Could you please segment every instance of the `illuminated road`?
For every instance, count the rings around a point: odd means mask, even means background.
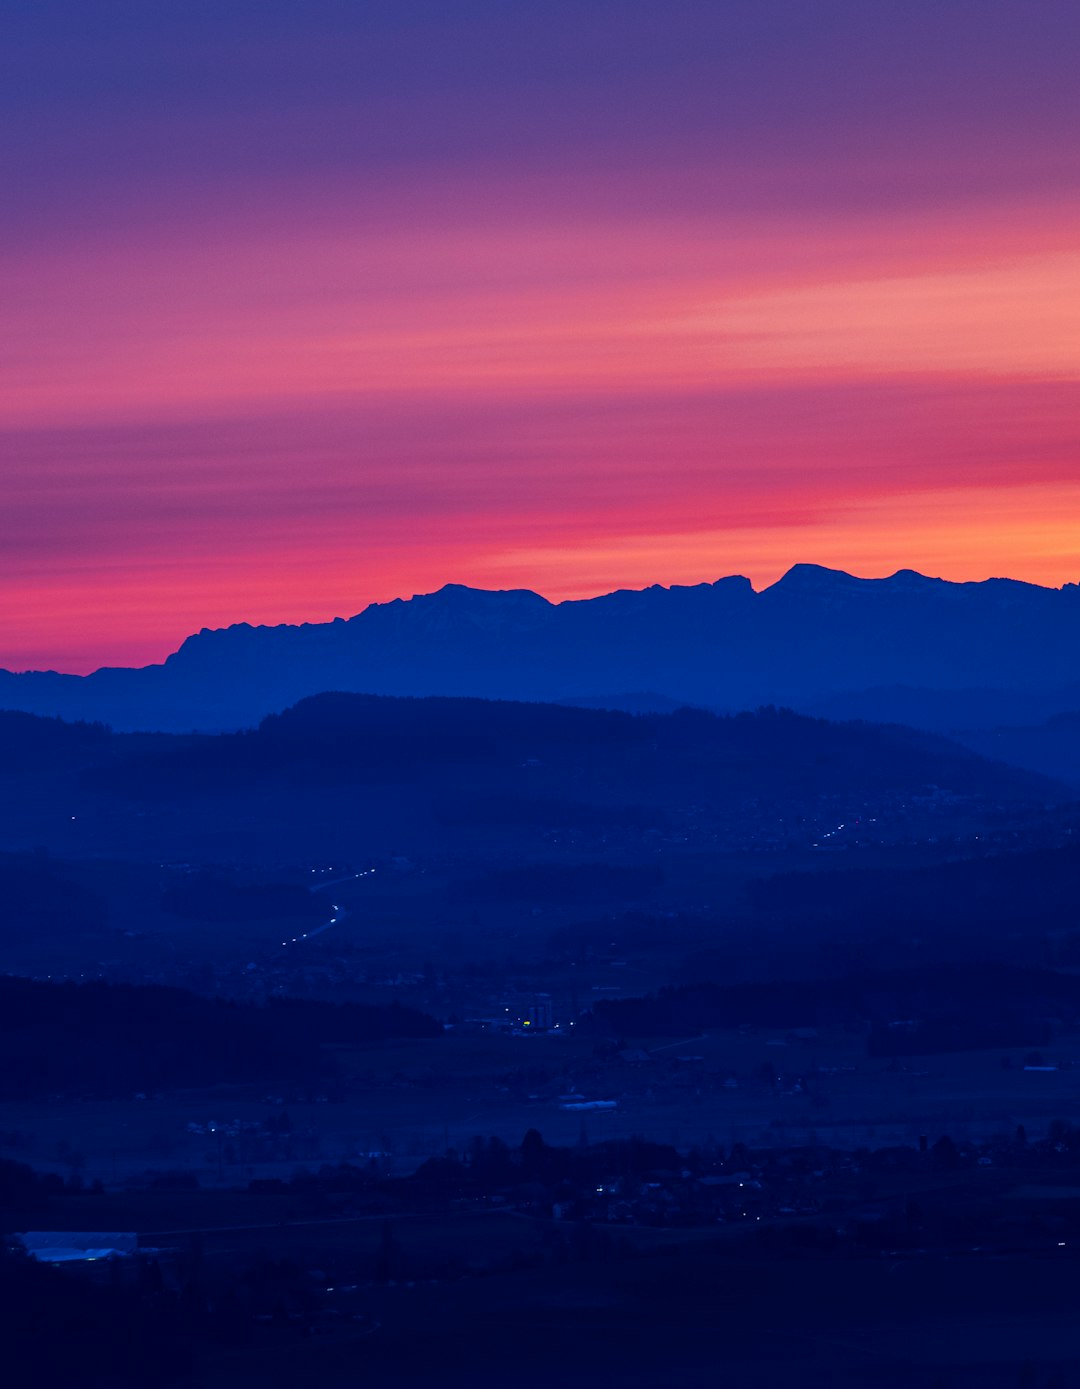
[[[329,920],[318,927],[281,943],[284,945],[314,938],[338,924],[350,914],[338,904],[333,904],[332,909],[334,914]],[[351,883],[375,873],[373,868],[313,885],[308,889],[312,893],[317,893],[345,883]]]

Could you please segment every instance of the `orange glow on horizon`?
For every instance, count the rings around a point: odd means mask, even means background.
[[[760,588],[800,560],[878,576],[906,566],[956,580],[1005,575],[1055,585],[1080,579],[1080,264],[1075,206],[973,207],[887,216],[695,218],[679,212],[628,221],[551,206],[545,221],[450,219],[439,233],[347,228],[349,220],[234,219],[210,240],[164,224],[80,248],[48,243],[10,261],[2,284],[10,326],[24,345],[0,384],[0,444],[7,507],[0,535],[0,666],[79,670],[160,660],[200,626],[325,619],[454,581],[485,587],[531,587],[556,600],[656,582],[698,582],[741,571]]]
[[[81,674],[103,665],[157,663],[199,627],[330,620],[353,615],[368,604],[431,591],[450,581],[483,588],[531,588],[556,602],[626,588],[707,582],[732,574],[746,575],[758,591],[776,581],[794,562],[811,562],[869,577],[885,577],[904,567],[957,582],[1007,576],[1052,587],[1080,580],[1080,539],[1073,519],[1080,508],[1080,482],[985,495],[974,518],[970,493],[954,489],[920,494],[902,503],[877,500],[847,506],[811,529],[800,523],[672,534],[642,532],[609,537],[605,543],[539,544],[512,549],[457,547],[429,555],[401,543],[359,557],[346,546],[322,552],[315,561],[307,551],[279,543],[264,553],[200,557],[197,576],[143,554],[91,585],[73,586],[69,573],[61,572],[38,590],[31,621],[11,629],[11,636],[33,653],[36,633],[43,628],[64,642],[74,657],[60,667]],[[25,663],[29,669],[50,665],[46,647],[40,660]],[[154,607],[147,607],[144,584],[154,596]]]

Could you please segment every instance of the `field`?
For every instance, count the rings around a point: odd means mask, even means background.
[[[799,1042],[778,1031],[746,1028],[675,1040],[620,1038],[623,1049],[587,1036],[477,1034],[378,1043],[334,1056],[338,1077],[323,1093],[275,1093],[243,1086],[112,1101],[91,1099],[0,1103],[0,1153],[48,1170],[114,1186],[150,1172],[188,1172],[206,1186],[244,1184],[253,1177],[290,1175],[295,1167],[342,1161],[364,1164],[373,1152],[387,1169],[405,1173],[429,1156],[465,1146],[474,1135],[497,1136],[514,1145],[532,1127],[555,1145],[638,1134],[682,1147],[736,1142],[777,1147],[816,1139],[839,1147],[880,1146],[948,1133],[956,1140],[1012,1134],[1020,1123],[1033,1135],[1044,1133],[1051,1120],[1074,1116],[1080,1099],[1080,1037],[1061,1037],[1041,1059],[1057,1070],[1024,1070],[1025,1053],[987,1051],[901,1058],[899,1062],[867,1057],[862,1038],[839,1033]],[[278,1124],[287,1115],[291,1146],[266,1151],[249,1142],[246,1154],[237,1130]],[[574,1109],[566,1105],[614,1100],[612,1109]],[[765,1066],[779,1078],[765,1080]]]
[[[1073,1302],[1075,1262],[1064,1259],[930,1259],[917,1262],[780,1260],[687,1251],[601,1266],[565,1266],[431,1286],[386,1290],[369,1300],[371,1322],[302,1339],[284,1329],[241,1353],[224,1354],[206,1369],[209,1384],[265,1384],[271,1346],[276,1385],[313,1379],[324,1385],[463,1385],[502,1378],[524,1386],[614,1378],[624,1386],[698,1383],[705,1376],[748,1389],[777,1389],[791,1384],[932,1389],[939,1385],[1004,1389],[1024,1384],[1073,1384],[1080,1365]]]

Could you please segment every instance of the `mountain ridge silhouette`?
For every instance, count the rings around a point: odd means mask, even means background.
[[[843,709],[845,717],[873,717],[874,697],[888,691],[889,716],[927,727],[991,727],[1004,705],[1012,722],[1036,721],[1080,706],[1080,584],[1050,588],[1002,577],[958,583],[903,569],[885,578],[863,578],[814,564],[796,564],[774,583],[757,592],[743,575],[693,585],[655,585],[555,603],[529,589],[487,590],[449,583],[432,593],[372,604],[350,618],[313,623],[205,628],[186,639],[163,663],[139,668],[105,667],[86,676],[0,671],[0,707],[69,718],[98,719],[128,729],[209,730],[250,726],[300,699],[329,689],[397,695],[450,695],[569,702],[648,691],[665,700],[725,710],[780,704],[815,713]]]

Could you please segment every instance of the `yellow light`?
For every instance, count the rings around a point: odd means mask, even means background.
[[[523,1025],[526,1027],[530,1026],[530,1020],[524,1020],[524,1021]]]

